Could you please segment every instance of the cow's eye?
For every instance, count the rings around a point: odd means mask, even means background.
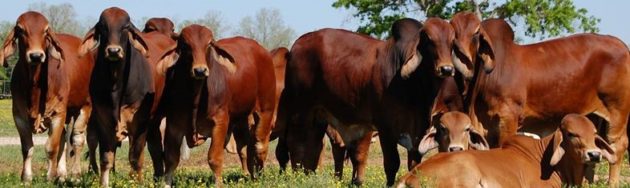
[[[470,131],[470,128],[466,128],[465,131],[468,132]]]
[[[568,133],[567,136],[571,138],[574,138],[579,136],[577,135],[572,133]]]

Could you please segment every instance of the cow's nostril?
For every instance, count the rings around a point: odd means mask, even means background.
[[[601,158],[601,153],[597,151],[589,151],[591,152],[587,152],[588,157],[591,162],[599,162],[599,161]]]
[[[32,62],[33,61],[41,61],[43,58],[44,54],[40,52],[33,52],[29,54],[29,56]]]
[[[113,48],[109,48],[107,49],[110,54],[115,54],[120,52],[120,48],[112,47]]]
[[[206,74],[208,70],[207,69],[206,67],[196,67],[198,68],[194,68],[193,71],[194,77],[198,77],[198,78],[207,76]]]
[[[440,75],[445,76],[449,76],[453,74],[454,72],[454,68],[451,66],[442,66],[439,68],[440,74]]]
[[[449,147],[449,152],[454,152],[463,151],[463,148],[461,147],[455,146],[457,147]]]

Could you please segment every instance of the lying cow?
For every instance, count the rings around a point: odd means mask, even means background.
[[[22,181],[28,182],[32,180],[32,165],[33,146],[32,133],[39,134],[49,129],[49,136],[45,146],[49,165],[47,175],[48,181],[59,178],[62,182],[66,175],[66,152],[61,150],[64,143],[62,139],[65,131],[71,131],[70,147],[70,174],[77,177],[80,173],[80,153],[85,141],[85,134],[92,107],[88,92],[88,79],[93,67],[93,57],[79,57],[77,51],[81,42],[80,38],[65,34],[56,34],[45,17],[38,12],[30,11],[19,16],[15,26],[6,37],[0,59],[6,68],[8,65],[5,58],[11,56],[18,48],[19,58],[11,78],[11,90],[13,97],[13,115],[20,137],[23,158]],[[69,123],[72,118],[75,124],[70,124],[65,130],[65,124]]]
[[[478,150],[485,150],[489,149],[488,143],[482,135],[472,128],[471,119],[465,114],[460,112],[452,111],[436,116],[436,120],[433,121],[433,125],[427,134],[425,135],[420,143],[419,149],[420,153],[424,155],[429,149],[438,148],[438,152],[453,152],[467,150],[471,148]]]
[[[238,37],[223,39],[215,42],[211,29],[198,25],[190,25],[181,30],[177,45],[173,45],[163,57],[158,68],[169,77],[165,97],[167,124],[165,144],[166,163],[166,184],[171,185],[174,171],[179,162],[179,147],[185,135],[189,145],[198,145],[204,142],[206,138],[211,137],[212,141],[208,154],[208,163],[213,172],[216,185],[221,187],[222,181],[223,149],[229,126],[234,126],[248,129],[249,136],[247,151],[248,170],[253,178],[262,169],[267,153],[269,138],[272,128],[272,121],[276,104],[274,68],[271,55],[254,40]],[[248,119],[255,109],[259,117],[256,124],[250,126]]]
[[[541,139],[535,139],[528,136],[516,135],[507,140],[502,148],[485,151],[471,151],[452,153],[440,153],[421,164],[400,179],[398,187],[419,187],[423,185],[434,187],[560,187],[564,184],[571,185],[579,185],[583,182],[585,165],[598,162],[604,157],[610,162],[615,162],[617,158],[608,143],[598,136],[593,123],[585,117],[575,114],[569,114],[562,119],[560,128],[551,135]],[[460,172],[456,176],[452,176],[454,171]]]
[[[501,19],[490,19],[482,22],[471,13],[461,13],[454,16],[451,22],[456,31],[455,58],[454,63],[462,65],[462,72],[470,72],[474,85],[468,95],[471,101],[468,112],[476,129],[486,128],[490,134],[486,137],[493,147],[500,146],[504,139],[515,133],[519,127],[527,128],[533,126],[539,126],[535,131],[542,131],[553,128],[553,126],[541,126],[540,121],[549,122],[553,125],[568,113],[595,114],[608,121],[606,136],[618,158],[622,158],[628,146],[627,129],[628,118],[630,111],[630,73],[630,53],[625,43],[615,37],[595,34],[578,34],[523,46],[514,42],[514,32],[508,23]],[[618,184],[621,167],[621,163],[610,163],[609,185],[614,187]]]

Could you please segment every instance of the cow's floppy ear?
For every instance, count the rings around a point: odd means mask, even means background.
[[[489,145],[485,138],[475,130],[473,129],[472,128],[469,132],[469,143],[471,147],[477,150],[487,150],[489,149]]]
[[[171,67],[177,62],[179,57],[179,53],[177,50],[178,44],[177,46],[177,42],[175,45],[171,46],[167,52],[161,57],[156,67],[157,70],[159,74],[164,75],[166,74],[167,70]]]
[[[236,67],[234,63],[235,62],[233,56],[231,55],[225,50],[221,47],[215,42],[213,41],[212,40],[208,46],[207,52],[210,53],[211,60],[216,62],[225,67],[228,71],[228,72],[233,73],[236,71]]]
[[[480,57],[483,61],[483,66],[485,73],[489,73],[494,69],[495,65],[494,59],[495,59],[493,43],[492,43],[491,39],[487,33],[483,28],[480,28],[478,32],[479,32],[479,49],[478,53]]]
[[[5,40],[3,46],[2,51],[0,54],[0,62],[1,60],[4,67],[8,67],[8,62],[6,62],[6,58],[12,55],[15,51],[16,45],[16,41],[17,39],[15,34],[16,30],[20,29],[19,27],[21,26],[17,25],[12,29],[11,29],[5,38]]]
[[[82,43],[79,49],[79,56],[83,56],[98,47],[100,41],[98,41],[98,36],[96,32],[96,28],[98,24],[97,24],[87,32],[83,39]]]
[[[129,38],[129,40],[133,47],[140,51],[141,54],[146,57],[148,55],[147,51],[149,50],[147,45],[143,38],[142,38],[140,34],[141,33],[132,23],[131,25],[128,32]]]
[[[419,38],[416,42],[413,43],[416,45],[412,45],[413,49],[397,49],[401,51],[397,53],[401,53],[403,57],[408,53],[404,53],[409,50],[413,50],[414,52],[412,56],[406,59],[400,70],[401,77],[404,79],[409,78],[409,77],[418,67],[421,63],[423,58],[419,51],[417,50],[419,45],[420,45],[421,41]],[[422,29],[421,28],[420,33],[422,33]]]
[[[433,126],[432,125],[430,129],[427,133],[422,139],[419,145],[419,149],[418,147],[419,153],[424,155],[427,151],[435,148],[438,147],[438,144],[435,138],[437,133],[437,131],[435,127]]]
[[[615,152],[611,147],[604,139],[597,135],[595,140],[596,146],[602,150],[602,156],[606,158],[609,162],[610,163],[615,163],[617,159],[615,155]]]
[[[48,51],[51,56],[52,57],[61,61],[62,63],[65,59],[65,58],[63,50],[61,47],[56,35],[55,32],[53,32],[51,28],[47,28],[46,33],[48,41],[49,39],[50,45],[48,48]]]
[[[553,146],[552,144],[553,149],[553,153],[550,160],[549,164],[552,166],[554,166],[559,162],[563,155],[564,155],[565,151],[561,146],[562,140],[563,142],[562,132],[560,131],[555,131],[555,132],[552,139],[553,139]]]

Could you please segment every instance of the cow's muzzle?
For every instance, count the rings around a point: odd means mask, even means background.
[[[115,45],[108,45],[106,48],[105,53],[106,51],[106,58],[107,58],[112,61],[117,61],[123,58],[124,56],[123,51],[121,46]]]
[[[193,77],[197,79],[203,79],[210,75],[207,67],[195,67],[194,69],[193,67],[192,73]]]
[[[128,133],[128,131],[127,130],[123,130],[121,131],[117,131],[116,137],[118,142],[122,142],[126,137],[127,139]]]
[[[32,50],[34,51],[29,51],[27,54],[27,62],[30,63],[36,64],[40,63],[44,63],[45,59],[46,59],[46,55],[43,51],[39,50]]]
[[[599,151],[589,151],[587,152],[586,153],[586,162],[591,162],[596,163],[600,161],[602,157],[601,152]]]
[[[450,147],[449,148],[449,152],[456,152],[463,151],[463,147],[459,146],[452,146]]]
[[[443,65],[445,66],[440,66],[436,69],[437,75],[444,78],[445,77],[454,76],[455,72],[455,70],[453,66],[449,65]]]

